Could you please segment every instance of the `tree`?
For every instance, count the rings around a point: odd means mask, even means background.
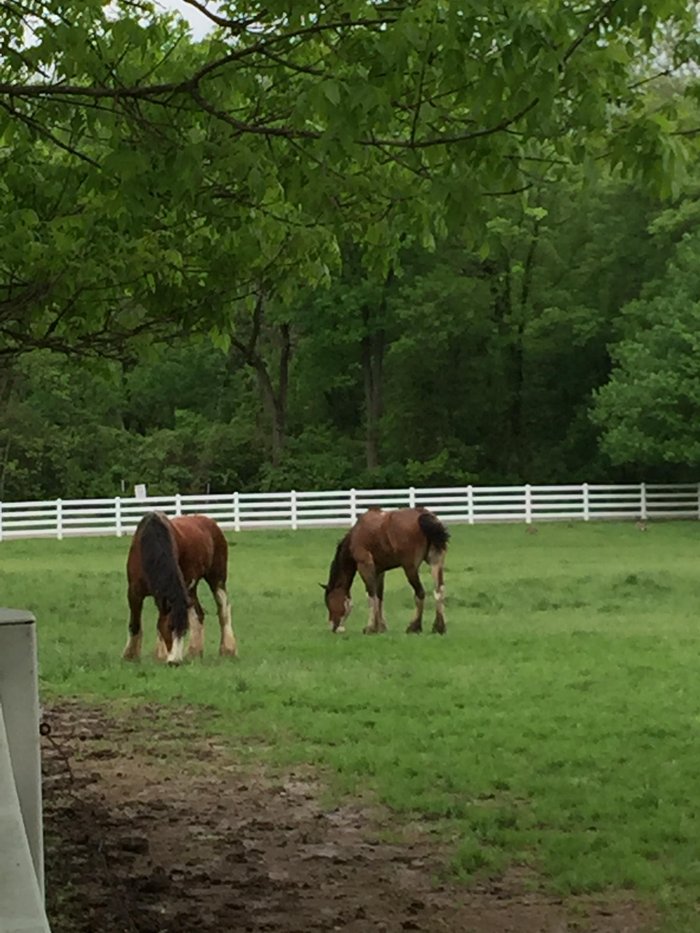
[[[681,0],[574,3],[448,4],[440,0],[334,0],[320,7],[315,1],[226,3],[218,15],[196,0],[187,0],[220,27],[212,39],[194,46],[173,19],[158,13],[147,0],[31,0],[3,0],[0,28],[0,131],[3,165],[2,205],[13,218],[0,232],[2,333],[6,355],[42,345],[60,349],[118,343],[132,331],[167,324],[229,331],[223,309],[250,291],[290,230],[288,292],[324,279],[337,254],[337,239],[349,238],[364,246],[366,264],[381,280],[407,242],[432,243],[466,218],[478,238],[494,196],[523,193],[542,175],[598,159],[642,172],[659,186],[674,185],[695,132],[678,108],[689,81],[650,103],[653,37],[662,26],[674,40],[664,72],[678,68],[693,55],[694,10]]]
[[[622,311],[619,339],[612,348],[614,367],[610,379],[596,395],[593,417],[601,432],[603,448],[614,463],[627,465],[649,476],[663,478],[694,479],[700,457],[700,336],[700,234],[698,202],[692,198],[676,215],[674,228],[684,230],[663,273],[645,288],[641,298],[628,304]],[[653,228],[662,245],[668,232],[663,220]]]
[[[634,185],[601,178],[582,193],[576,185],[545,185],[531,193],[527,210],[516,201],[493,205],[486,252],[468,246],[468,224],[432,251],[412,244],[401,253],[391,282],[368,278],[355,252],[329,287],[315,287],[284,300],[274,295],[276,263],[270,266],[266,304],[251,308],[244,298],[226,303],[223,274],[217,312],[229,328],[230,345],[196,333],[161,344],[134,337],[127,361],[93,361],[32,353],[0,370],[0,457],[6,498],[112,494],[143,480],[154,493],[266,489],[461,484],[472,482],[562,482],[611,478],[610,459],[601,452],[589,411],[593,392],[609,381],[611,365],[608,347],[627,337],[640,339],[640,321],[620,313],[635,299],[672,294],[680,276],[666,261],[675,256],[683,235],[694,235],[700,213],[691,197],[663,212]],[[373,422],[378,459],[368,467],[366,339],[373,326],[380,330],[382,412]],[[682,469],[649,456],[646,476],[683,476]],[[642,466],[623,457],[613,475],[638,478]],[[667,302],[657,333],[668,342],[675,313]],[[282,421],[277,426],[258,370],[265,372]],[[280,443],[273,459],[274,432],[281,426]],[[252,337],[254,361],[245,363]],[[614,416],[604,417],[600,426],[614,425]],[[688,305],[692,287],[678,300]],[[649,357],[645,370],[657,373]]]

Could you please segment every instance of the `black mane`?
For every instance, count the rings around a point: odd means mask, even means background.
[[[170,614],[173,634],[181,637],[187,632],[188,622],[188,596],[186,586],[179,566],[177,554],[168,518],[160,513],[151,511],[142,519],[137,529],[137,533],[140,537],[141,561],[144,574],[160,612]]]

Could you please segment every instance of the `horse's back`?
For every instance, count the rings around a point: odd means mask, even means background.
[[[373,535],[382,535],[406,538],[420,533],[419,520],[421,516],[433,514],[422,507],[385,510],[376,507],[370,509],[361,516],[355,527],[361,533]]]
[[[419,516],[429,514],[424,508],[408,508],[392,510],[371,509],[362,515],[351,532],[351,545],[353,556],[361,562],[363,554],[369,554],[379,570],[387,570],[402,566],[416,565],[424,559],[426,548],[426,539],[419,523]]]

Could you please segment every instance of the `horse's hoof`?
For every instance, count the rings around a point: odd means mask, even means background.
[[[377,630],[378,629],[367,626],[363,628],[363,634],[377,634]]]
[[[347,631],[346,630],[344,625],[340,625],[334,630],[334,634],[343,634]]]
[[[412,623],[406,627],[406,633],[411,634],[418,634],[422,633],[422,626],[417,626]]]
[[[436,622],[432,628],[432,633],[435,633],[443,635],[446,634],[446,626],[444,622],[438,623]]]
[[[168,660],[167,662],[167,666],[170,667],[178,667],[180,666],[182,662],[173,660]]]

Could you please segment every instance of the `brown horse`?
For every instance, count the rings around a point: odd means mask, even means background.
[[[134,661],[140,657],[142,641],[141,613],[144,600],[148,595],[153,596],[159,612],[156,657],[174,665],[182,663],[184,636],[190,628],[189,655],[201,656],[203,652],[203,626],[204,612],[197,596],[196,588],[200,578],[206,581],[215,599],[221,632],[220,655],[236,656],[237,648],[231,622],[231,610],[226,591],[228,546],[222,531],[212,519],[201,514],[171,519],[159,512],[152,512],[143,517],[134,534],[127,559],[128,601],[130,610],[129,635],[123,658]]]
[[[339,543],[331,566],[327,585],[323,586],[331,631],[344,632],[344,623],[352,608],[350,593],[356,571],[362,577],[369,597],[370,617],[364,633],[386,632],[383,608],[384,575],[387,571],[401,566],[415,593],[416,612],[406,631],[410,633],[421,632],[425,592],[420,580],[419,567],[423,561],[429,563],[435,585],[436,614],[432,631],[444,634],[446,630],[444,610],[444,562],[450,533],[433,513],[423,508],[410,508],[385,511],[374,507],[361,516],[353,527]]]

